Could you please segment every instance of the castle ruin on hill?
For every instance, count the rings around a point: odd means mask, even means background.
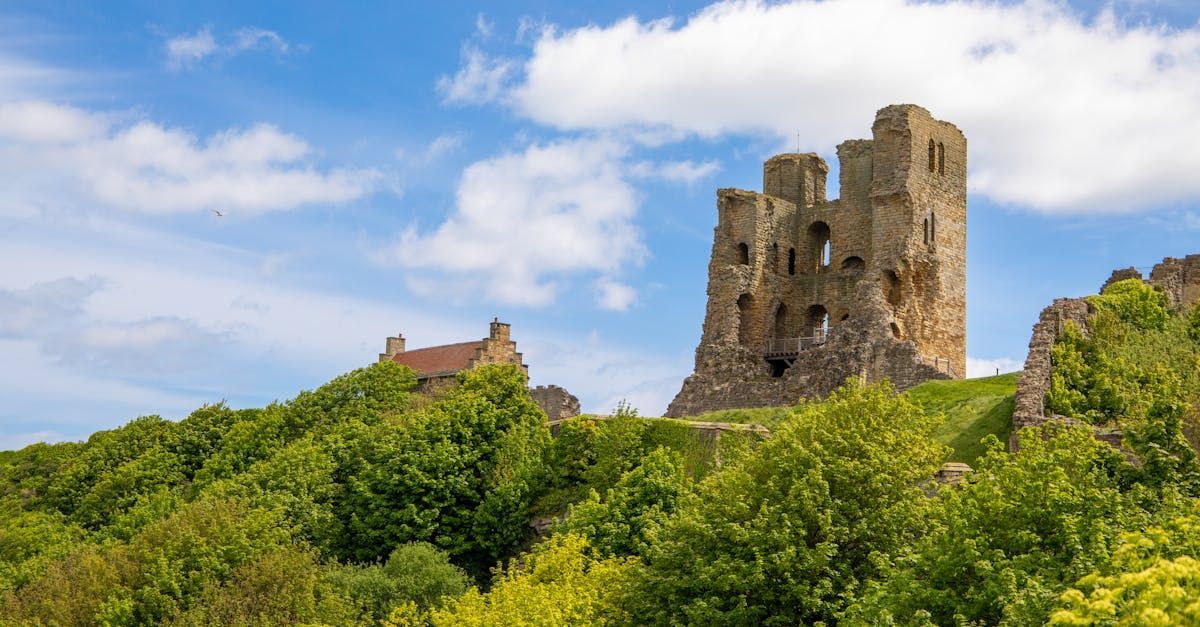
[[[870,381],[888,378],[901,390],[928,379],[962,377],[965,371],[966,227],[967,146],[965,136],[953,124],[934,119],[927,110],[915,105],[892,105],[877,111],[870,140],[849,140],[838,145],[840,199],[826,200],[827,164],[815,153],[775,155],[764,164],[762,193],[725,188],[717,191],[718,217],[709,267],[708,304],[694,370],[668,409],[667,416],[691,415],[719,409],[791,404],[803,397],[823,397],[851,376]]]

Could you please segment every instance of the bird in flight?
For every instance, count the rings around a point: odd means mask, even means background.
[[[218,217],[223,217],[224,215],[223,213],[218,210],[212,208],[212,212]]]

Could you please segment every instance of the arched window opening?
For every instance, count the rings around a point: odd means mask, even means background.
[[[924,232],[923,241],[926,245],[930,243],[930,222],[929,218],[924,218]]]
[[[791,333],[788,317],[788,310],[785,304],[780,304],[776,309],[774,321],[774,333],[773,337],[777,339],[783,339],[788,338]]]
[[[928,153],[928,169],[931,173],[935,171],[936,153],[936,146],[934,141],[932,138],[929,140]]]
[[[749,251],[747,243],[739,243],[737,249],[737,264],[742,265],[749,265]]]
[[[742,294],[737,300],[739,328],[739,341],[743,346],[751,344],[752,340],[752,331],[750,321],[750,317],[752,312],[753,300],[750,294]]]
[[[898,305],[900,301],[900,283],[899,278],[895,271],[889,269],[882,272],[882,285],[885,297],[888,303],[894,307]]]
[[[863,273],[865,269],[865,262],[861,257],[855,256],[850,256],[843,260],[841,265],[841,269],[844,273],[857,275]]]
[[[944,145],[939,142],[937,146],[937,150],[938,172],[940,175],[945,173],[945,162]]]
[[[805,327],[809,336],[823,340],[829,328],[829,314],[823,305],[817,304],[809,307],[806,312],[805,321]]]
[[[936,215],[931,212],[929,219],[929,242],[931,243],[935,241],[936,237]]]
[[[789,275],[795,275],[796,269],[796,253],[794,248],[790,248],[788,252],[788,266],[787,271]]]
[[[811,255],[810,267],[814,272],[819,271],[829,266],[831,253],[830,240],[830,228],[825,222],[815,222],[808,229],[809,250]]]

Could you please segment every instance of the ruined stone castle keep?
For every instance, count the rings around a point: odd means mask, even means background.
[[[915,105],[892,105],[877,111],[870,140],[849,140],[838,145],[840,199],[826,200],[827,165],[816,153],[775,155],[764,164],[763,193],[724,188],[717,191],[718,219],[709,267],[708,304],[694,371],[666,412],[671,417],[727,408],[791,404],[803,397],[824,396],[852,375],[868,380],[889,379],[901,390],[931,378],[962,377],[965,371],[966,219],[966,137],[953,124],[934,119],[927,110]]]

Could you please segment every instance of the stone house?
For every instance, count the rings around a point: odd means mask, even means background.
[[[379,362],[390,361],[408,366],[416,372],[419,392],[431,393],[455,383],[457,373],[483,364],[516,364],[528,375],[528,367],[511,336],[511,326],[495,318],[490,324],[488,337],[479,340],[422,348],[410,351],[406,350],[406,341],[402,334],[386,338],[385,351],[378,356]],[[551,421],[579,414],[579,400],[560,386],[537,386],[530,390],[531,395]]]

